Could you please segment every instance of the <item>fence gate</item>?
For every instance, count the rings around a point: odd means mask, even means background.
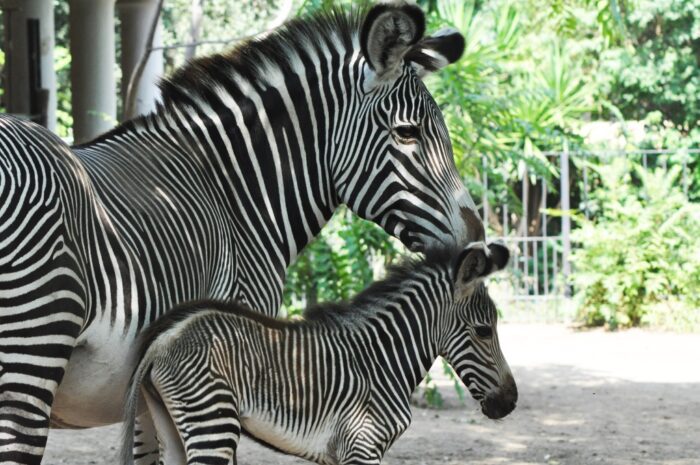
[[[597,177],[593,166],[601,167],[619,157],[638,162],[642,167],[667,170],[672,166],[681,166],[681,183],[687,196],[691,179],[688,165],[695,166],[700,158],[700,149],[613,151],[569,151],[565,145],[563,151],[543,153],[557,174],[548,176],[536,174],[529,168],[522,169],[518,180],[510,186],[516,201],[490,202],[489,197],[510,198],[506,195],[496,195],[488,188],[489,159],[482,156],[482,187],[481,210],[482,217],[489,230],[488,236],[501,238],[509,247],[512,254],[508,272],[499,274],[490,280],[491,293],[510,320],[535,320],[540,321],[565,319],[570,316],[573,307],[569,298],[572,290],[568,281],[573,268],[570,259],[571,247],[572,212],[591,218],[589,195],[596,186]]]

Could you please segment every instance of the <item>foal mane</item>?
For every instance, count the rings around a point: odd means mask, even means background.
[[[406,282],[422,271],[439,267],[446,268],[451,267],[452,262],[459,252],[450,248],[435,248],[427,250],[424,257],[407,257],[396,264],[391,265],[387,270],[387,275],[384,279],[375,281],[349,301],[337,303],[320,303],[309,307],[304,311],[303,316],[306,321],[329,323],[338,323],[366,316],[372,312],[373,304],[394,297],[403,289]]]

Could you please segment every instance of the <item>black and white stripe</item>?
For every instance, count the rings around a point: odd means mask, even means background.
[[[70,148],[39,126],[0,116],[0,463],[40,463],[50,420],[54,426],[87,427],[119,422],[122,410],[116,401],[127,387],[135,338],[145,326],[178,302],[206,298],[240,301],[272,316],[280,306],[286,267],[325,224],[341,202],[418,251],[434,243],[461,245],[483,237],[483,227],[454,167],[448,134],[438,108],[419,79],[424,73],[454,61],[463,50],[463,39],[454,30],[423,38],[423,15],[417,7],[399,3],[348,15],[338,11],[296,21],[267,36],[247,42],[226,53],[196,60],[163,82],[163,103],[155,113],[126,123],[87,145]],[[147,454],[154,444],[145,439],[141,454]]]
[[[518,390],[500,349],[496,329],[496,310],[481,281],[484,276],[507,265],[507,249],[495,243],[488,250],[483,243],[474,243],[457,255],[443,250],[420,262],[406,265],[346,304],[327,304],[308,310],[304,320],[291,322],[268,318],[237,305],[210,301],[183,305],[155,323],[145,335],[140,363],[134,374],[126,406],[124,464],[130,463],[133,424],[140,392],[143,393],[163,444],[163,463],[232,464],[242,431],[277,449],[323,464],[378,464],[388,448],[411,423],[409,397],[439,354],[452,364],[474,398],[481,402],[483,413],[492,418],[502,418],[515,408]]]

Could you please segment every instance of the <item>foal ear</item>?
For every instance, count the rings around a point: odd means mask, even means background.
[[[455,281],[456,289],[462,286],[466,286],[473,283],[478,278],[486,274],[489,263],[487,255],[488,250],[483,242],[472,242],[460,253],[455,263]]]
[[[457,29],[451,28],[445,28],[430,36],[424,38],[412,47],[405,55],[405,59],[409,61],[421,78],[446,66],[457,61],[461,56],[465,47],[465,41],[463,36]]]
[[[399,70],[406,54],[417,41],[423,36],[425,29],[425,17],[423,12],[418,6],[403,2],[396,2],[376,5],[368,12],[361,30],[360,37],[361,50],[369,65],[375,72],[378,78],[386,77]]]
[[[492,242],[488,246],[482,241],[470,243],[459,255],[455,263],[455,299],[462,298],[469,294],[480,281],[493,272],[503,269],[507,264],[509,257],[509,252],[506,246],[499,242]]]

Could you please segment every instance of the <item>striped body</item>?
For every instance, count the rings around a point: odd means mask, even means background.
[[[40,463],[49,426],[82,428],[119,422],[122,398],[132,371],[136,337],[149,323],[180,302],[204,298],[240,301],[267,315],[275,315],[280,305],[286,268],[343,203],[417,251],[433,243],[462,244],[484,235],[481,224],[455,170],[449,139],[439,111],[420,80],[421,75],[455,60],[464,46],[460,35],[453,33],[419,41],[423,31],[416,27],[410,42],[391,34],[395,25],[412,21],[419,12],[415,7],[382,5],[358,16],[335,12],[293,23],[268,36],[240,45],[230,52],[194,61],[162,83],[163,102],[155,113],[124,124],[89,144],[71,148],[40,126],[0,115],[0,463]],[[376,55],[367,45],[384,40],[406,59],[384,62],[394,53]],[[147,464],[157,445],[144,436],[139,455]],[[459,52],[436,62],[453,41]],[[388,26],[373,32],[377,22]]]
[[[133,414],[140,384],[158,429],[164,463],[227,464],[233,459],[241,430],[278,450],[324,464],[379,463],[386,450],[410,424],[409,397],[438,355],[445,355],[475,397],[481,401],[486,415],[500,418],[514,409],[517,393],[510,371],[500,351],[496,334],[496,310],[479,280],[493,269],[491,257],[480,259],[484,267],[466,275],[459,270],[479,266],[473,255],[487,257],[488,249],[472,247],[462,262],[443,252],[437,258],[411,265],[368,290],[346,305],[320,305],[302,321],[288,322],[266,318],[237,305],[208,302],[183,305],[148,331],[141,361],[134,378],[126,414]]]

